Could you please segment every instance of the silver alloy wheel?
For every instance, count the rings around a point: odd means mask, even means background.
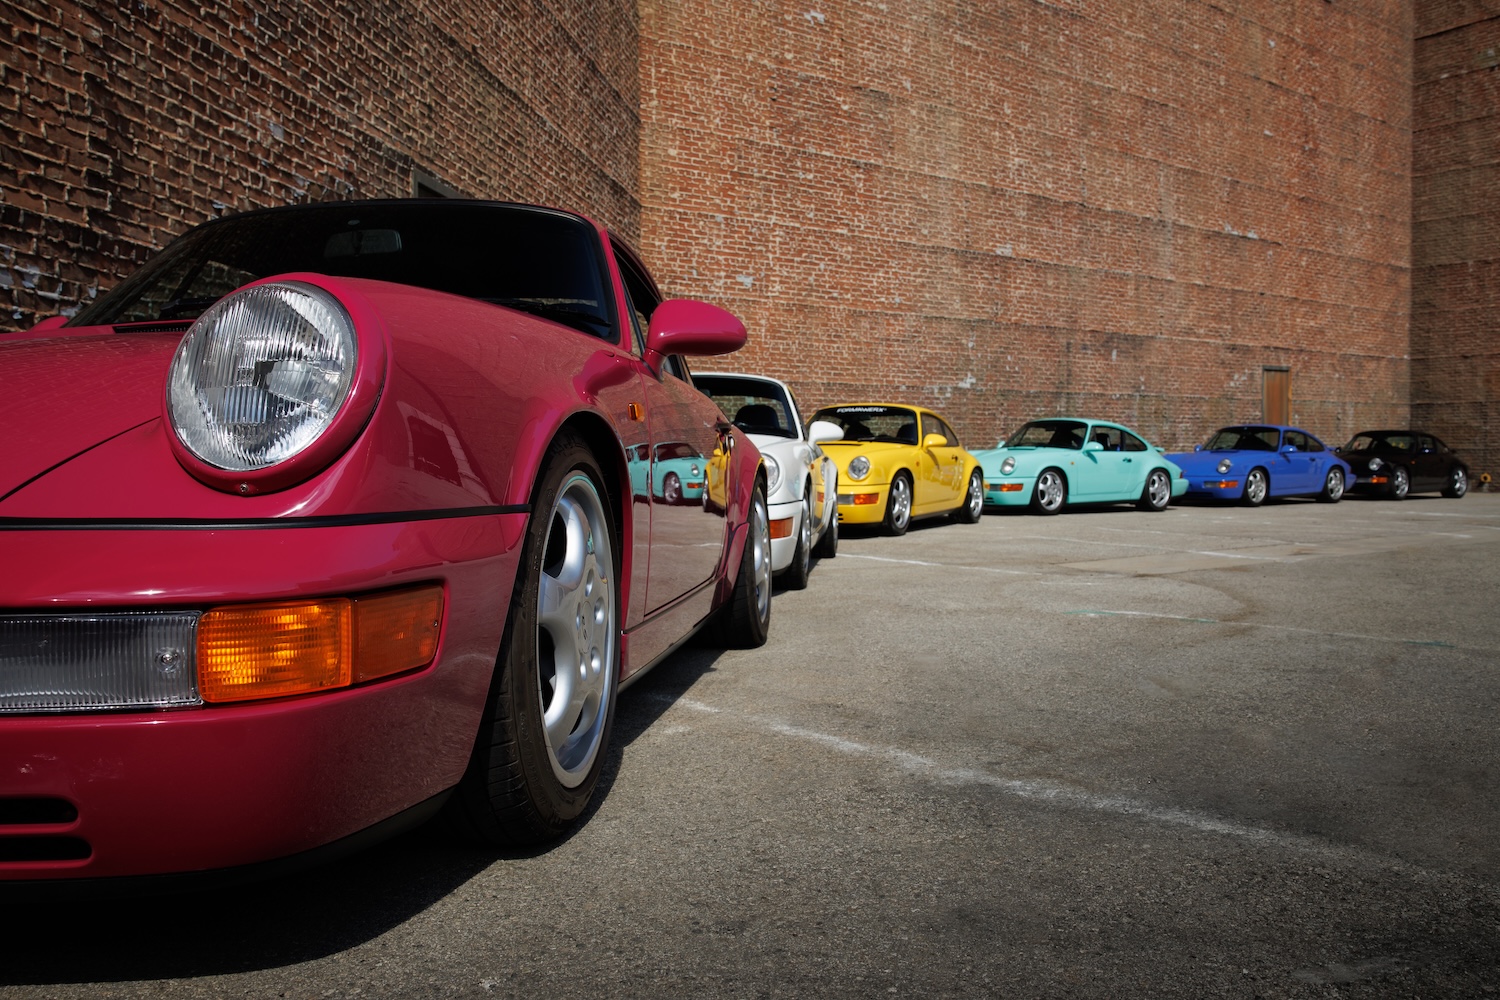
[[[618,627],[612,577],[613,560],[609,524],[604,505],[589,476],[575,470],[562,484],[550,515],[538,588],[536,658],[546,747],[554,775],[565,788],[578,787],[589,774],[602,744],[613,687]]]
[[[1343,472],[1340,468],[1335,467],[1330,469],[1325,482],[1324,496],[1331,502],[1336,502],[1340,500],[1345,490],[1345,482]]]
[[[975,521],[979,519],[983,509],[984,497],[983,482],[980,472],[976,471],[970,476],[968,496],[966,500],[969,518]]]
[[[1247,477],[1244,492],[1244,498],[1250,505],[1260,505],[1265,499],[1268,492],[1268,481],[1267,474],[1259,468],[1251,471]]]
[[[1043,472],[1039,477],[1036,484],[1036,501],[1039,508],[1048,513],[1055,513],[1063,506],[1065,495],[1065,490],[1061,474],[1050,469]]]
[[[911,489],[907,479],[901,474],[892,479],[888,499],[888,522],[892,530],[898,533],[904,532],[909,522],[912,502]]]
[[[752,556],[755,612],[760,621],[765,622],[769,620],[771,593],[772,564],[768,514],[764,497],[757,492],[753,505],[750,524],[750,533],[745,544],[753,546]]]
[[[1393,498],[1398,500],[1403,499],[1407,496],[1410,486],[1409,474],[1403,466],[1396,466],[1392,469],[1389,486],[1390,492]]]
[[[1153,510],[1161,510],[1168,506],[1171,498],[1171,486],[1169,478],[1165,472],[1159,469],[1153,471],[1148,477],[1146,488],[1148,503]]]
[[[1466,471],[1461,467],[1455,466],[1451,472],[1447,495],[1452,498],[1461,498],[1466,494],[1468,486]]]
[[[668,472],[663,478],[663,498],[667,503],[675,504],[681,501],[683,494],[680,477],[676,473]]]

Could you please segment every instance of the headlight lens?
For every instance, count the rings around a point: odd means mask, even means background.
[[[283,462],[306,450],[328,427],[351,392],[358,354],[355,326],[346,311],[330,293],[305,283],[286,282],[261,285],[227,296],[201,316],[187,332],[174,357],[169,375],[168,408],[177,439],[198,459],[216,468],[247,473]]]
[[[1014,457],[1007,457],[1002,462],[1000,466],[1000,474],[1005,475],[1009,474],[1014,470],[1016,463]]]
[[[862,455],[851,460],[848,466],[848,474],[851,479],[857,481],[862,480],[869,475],[871,467],[869,459]]]
[[[1232,464],[1231,459],[1225,458],[1220,461],[1217,466],[1217,472],[1222,475],[1230,471]]]
[[[1368,469],[1373,472],[1378,471],[1385,465],[1382,459],[1378,457],[1372,457],[1368,463]]]
[[[767,453],[762,455],[768,477],[767,494],[769,496],[776,493],[781,483],[782,474],[779,462]]]

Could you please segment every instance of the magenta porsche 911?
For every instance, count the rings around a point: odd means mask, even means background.
[[[193,229],[80,314],[0,338],[0,716],[0,881],[120,884],[134,876],[255,875],[313,862],[444,813],[455,827],[485,844],[532,844],[560,836],[584,811],[599,779],[619,690],[703,627],[723,645],[758,646],[769,629],[771,575],[764,472],[756,447],[693,388],[684,356],[731,353],[745,342],[744,326],[721,308],[689,300],[665,300],[635,254],[600,225],[566,211],[486,202],[389,201],[276,208],[218,220]],[[655,444],[684,442],[703,456],[716,503],[667,504],[649,488]]]

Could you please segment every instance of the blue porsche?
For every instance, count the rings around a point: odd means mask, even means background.
[[[1189,496],[1234,500],[1249,506],[1258,506],[1269,497],[1312,496],[1323,502],[1338,502],[1353,479],[1351,466],[1317,437],[1300,428],[1280,425],[1249,424],[1223,427],[1193,451],[1166,455],[1186,473]]]

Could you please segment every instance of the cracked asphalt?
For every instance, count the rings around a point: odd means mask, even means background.
[[[806,591],[776,593],[770,643],[755,651],[685,648],[623,694],[602,792],[586,821],[566,841],[533,855],[496,857],[421,831],[295,879],[185,897],[11,906],[0,912],[0,998],[289,997],[1482,997],[1500,994],[1500,668],[1495,631],[1500,580],[1500,493],[1457,499],[1286,501],[1257,509],[1182,505],[1154,515],[1119,507],[1058,515],[987,514],[978,526],[920,522],[902,539],[845,534],[838,557],[817,563]]]

